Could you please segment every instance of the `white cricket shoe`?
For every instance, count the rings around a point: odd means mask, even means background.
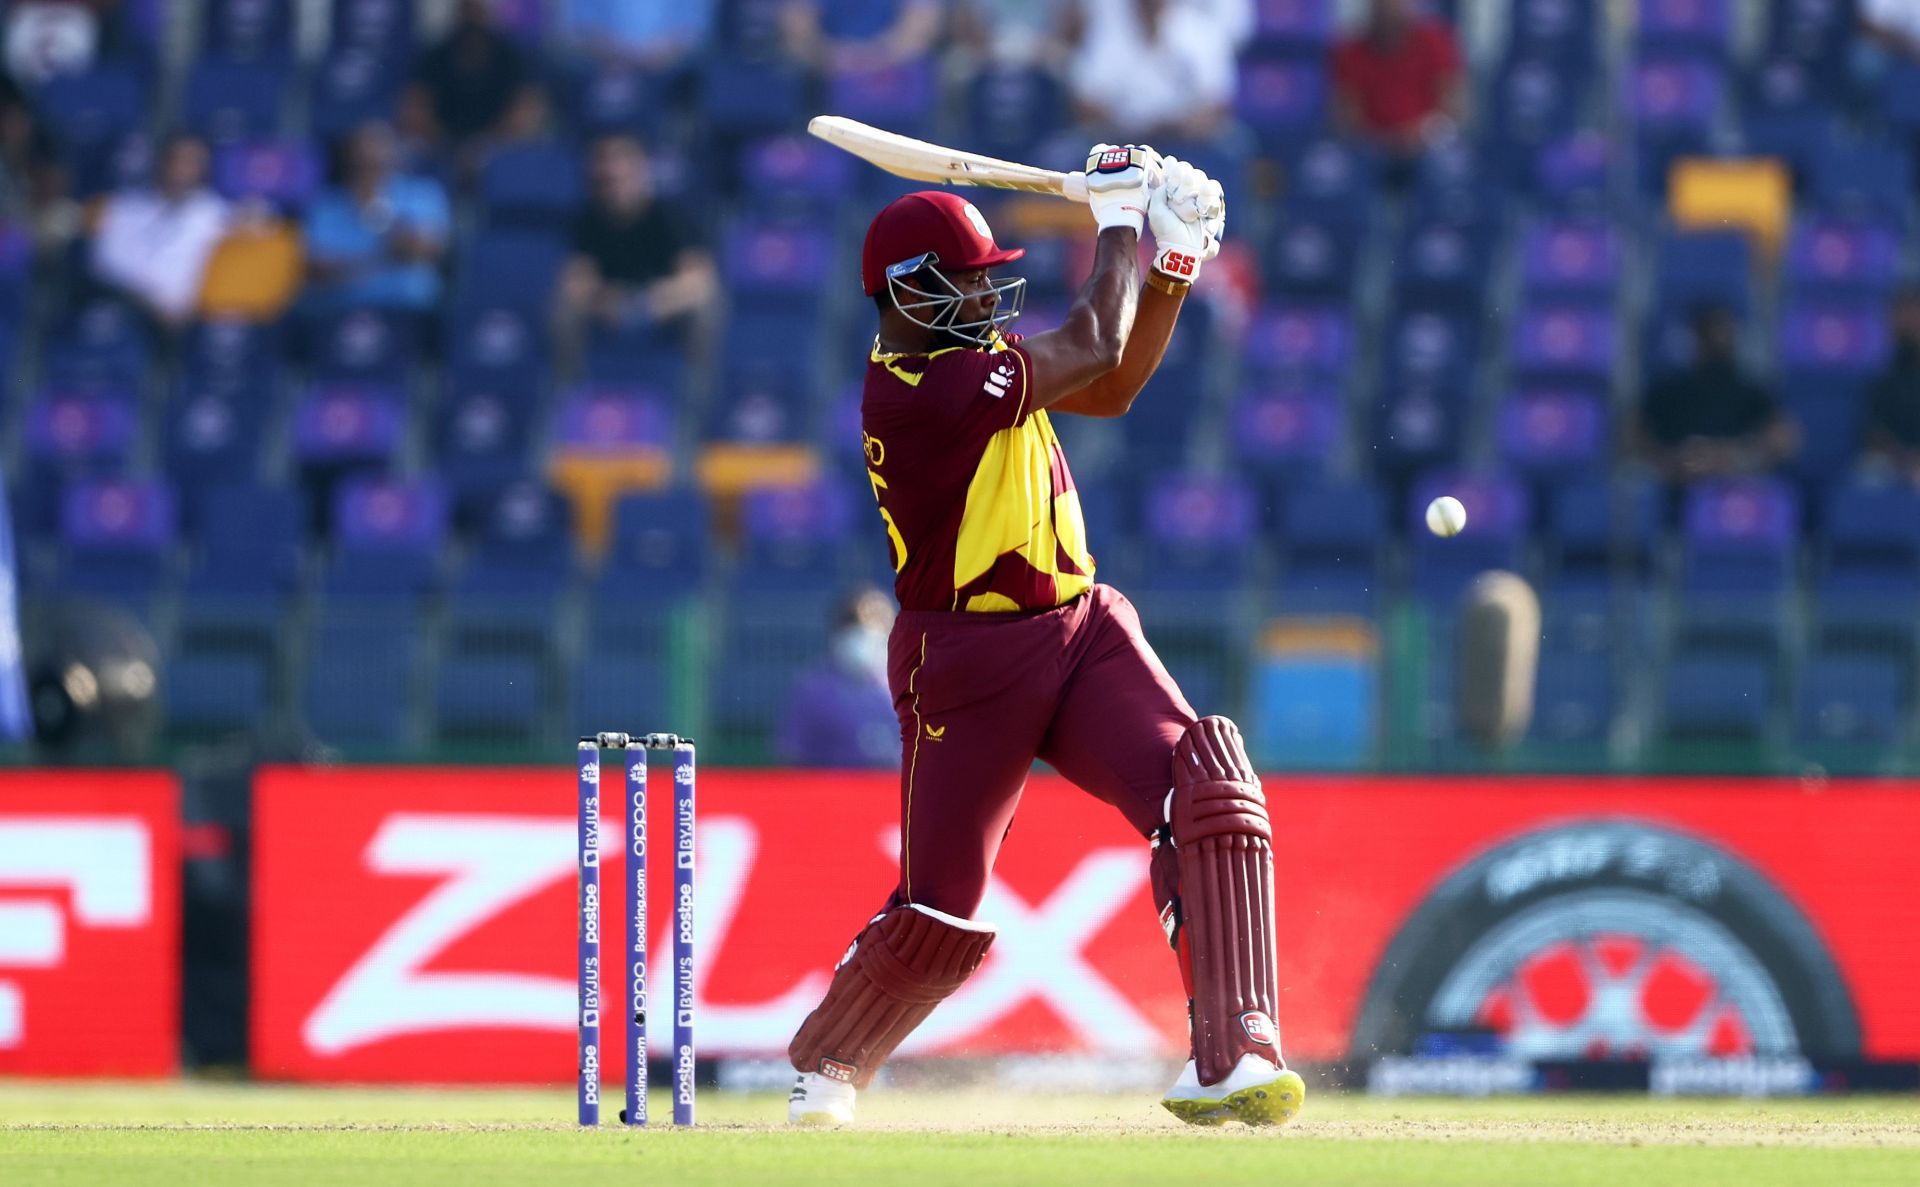
[[[828,1127],[850,1124],[854,1118],[856,1090],[851,1084],[828,1078],[817,1073],[801,1073],[797,1078],[789,1097],[789,1124]]]
[[[1276,1065],[1256,1053],[1244,1054],[1226,1079],[1208,1087],[1200,1084],[1195,1063],[1189,1059],[1180,1077],[1162,1100],[1163,1107],[1190,1125],[1217,1126],[1233,1119],[1252,1126],[1279,1125],[1295,1117],[1304,1101],[1305,1085],[1299,1074]]]

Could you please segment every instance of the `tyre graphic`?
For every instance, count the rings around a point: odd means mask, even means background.
[[[1664,828],[1624,821],[1591,821],[1551,827],[1502,843],[1449,875],[1400,929],[1375,972],[1354,1034],[1356,1057],[1413,1052],[1424,1035],[1469,1033],[1498,1035],[1505,1054],[1531,1060],[1670,1057],[1803,1056],[1855,1059],[1860,1053],[1859,1023],[1848,989],[1817,933],[1801,912],[1753,868],[1710,843]]]

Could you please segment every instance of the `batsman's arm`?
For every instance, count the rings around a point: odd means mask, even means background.
[[[1121,367],[1127,353],[1139,302],[1138,232],[1126,227],[1109,227],[1098,234],[1093,272],[1059,327],[1027,338],[1020,344],[1031,364],[1028,407],[1045,408],[1055,406]]]
[[[1059,411],[1095,417],[1117,417],[1125,414],[1159,365],[1166,350],[1190,285],[1149,272],[1146,286],[1139,299],[1137,316],[1118,367],[1053,405]]]

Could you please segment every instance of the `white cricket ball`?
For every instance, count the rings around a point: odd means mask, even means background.
[[[1442,496],[1433,500],[1426,509],[1426,525],[1434,535],[1441,537],[1452,537],[1461,532],[1467,524],[1467,513],[1465,507],[1458,499],[1451,496]]]

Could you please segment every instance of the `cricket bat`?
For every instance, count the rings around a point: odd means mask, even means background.
[[[1059,172],[949,148],[880,129],[844,116],[821,115],[809,120],[808,133],[890,173],[907,179],[961,186],[976,186],[1056,195],[1075,201],[1088,201],[1084,172]]]

